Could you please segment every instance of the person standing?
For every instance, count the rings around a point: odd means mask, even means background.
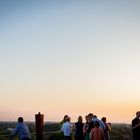
[[[83,130],[84,140],[86,140],[87,129],[89,125],[88,122],[89,122],[88,115],[86,115],[85,118],[86,122],[84,123]]]
[[[91,113],[89,113],[87,119],[86,128],[87,129],[83,131],[86,132],[85,135],[85,140],[90,140],[90,132],[91,130],[94,126],[94,122],[92,120],[93,114]],[[85,128],[84,127],[84,129],[85,129]]]
[[[132,139],[135,140],[140,140],[140,118],[139,120],[140,116],[140,111],[138,111],[136,112],[136,116],[132,121]]]
[[[105,138],[107,140],[111,139],[110,138],[109,132],[111,131],[111,127],[107,122],[106,116],[105,118],[104,116],[101,120],[104,122],[105,126],[104,132]]]
[[[101,124],[97,121],[95,121],[95,127],[91,129],[90,136],[90,140],[105,140],[105,138],[104,134],[103,129],[99,127],[100,125]]]
[[[72,132],[70,121],[70,117],[67,117],[66,116],[65,121],[62,126],[61,129],[61,130],[63,133],[65,140],[72,140],[71,136]]]
[[[84,139],[83,130],[84,122],[83,124],[82,116],[80,116],[79,115],[78,120],[75,124],[75,130],[76,128],[75,135],[75,140],[83,140]]]
[[[28,127],[24,122],[23,118],[21,117],[18,118],[18,123],[14,130],[13,131],[12,135],[14,136],[17,135],[20,137],[20,140],[31,140],[31,137]]]

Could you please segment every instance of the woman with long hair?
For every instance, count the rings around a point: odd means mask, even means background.
[[[75,124],[75,131],[76,129],[75,134],[75,140],[83,140],[84,139],[83,130],[84,123],[83,122],[82,116],[80,116],[79,115],[78,120]]]

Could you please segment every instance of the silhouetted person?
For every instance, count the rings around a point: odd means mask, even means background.
[[[132,121],[132,139],[135,140],[140,140],[140,118],[139,120],[140,116],[140,111],[138,111],[136,112],[136,116]]]
[[[27,126],[24,122],[23,118],[21,117],[18,118],[18,123],[14,130],[13,131],[13,135],[18,135],[20,138],[20,140],[31,140],[31,136],[29,130]]]
[[[85,140],[86,135],[88,126],[88,115],[86,115],[85,118],[86,122],[84,123],[83,130],[84,140]]]
[[[104,133],[105,137],[106,140],[109,140],[110,138],[109,132],[111,131],[111,127],[107,122],[107,121],[106,117],[104,117],[101,119],[105,125]]]
[[[94,122],[92,121],[93,115],[92,113],[89,113],[87,119],[86,127],[86,131],[84,130],[86,132],[85,135],[85,140],[90,140],[90,132],[91,130],[94,126]],[[84,127],[84,129],[85,129],[85,128]]]
[[[79,115],[78,120],[75,124],[75,130],[76,128],[75,135],[75,140],[83,140],[84,139],[83,130],[84,122],[83,124],[82,116],[80,116]]]

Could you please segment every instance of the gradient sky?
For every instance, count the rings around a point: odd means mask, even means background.
[[[1,96],[0,101],[0,120],[16,120],[18,116],[23,116],[27,120],[34,120],[34,114],[38,113],[39,111],[45,115],[45,121],[60,121],[65,114],[71,115],[72,121],[76,121],[79,115],[85,116],[89,111],[100,117],[106,116],[110,122],[121,122],[130,123],[133,117],[135,117],[135,112],[140,109],[140,27],[140,0],[134,0],[61,0],[0,0],[0,92]]]

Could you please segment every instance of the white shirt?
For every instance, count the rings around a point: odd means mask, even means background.
[[[63,132],[64,136],[71,136],[71,126],[69,122],[66,122],[62,125],[61,130]]]

